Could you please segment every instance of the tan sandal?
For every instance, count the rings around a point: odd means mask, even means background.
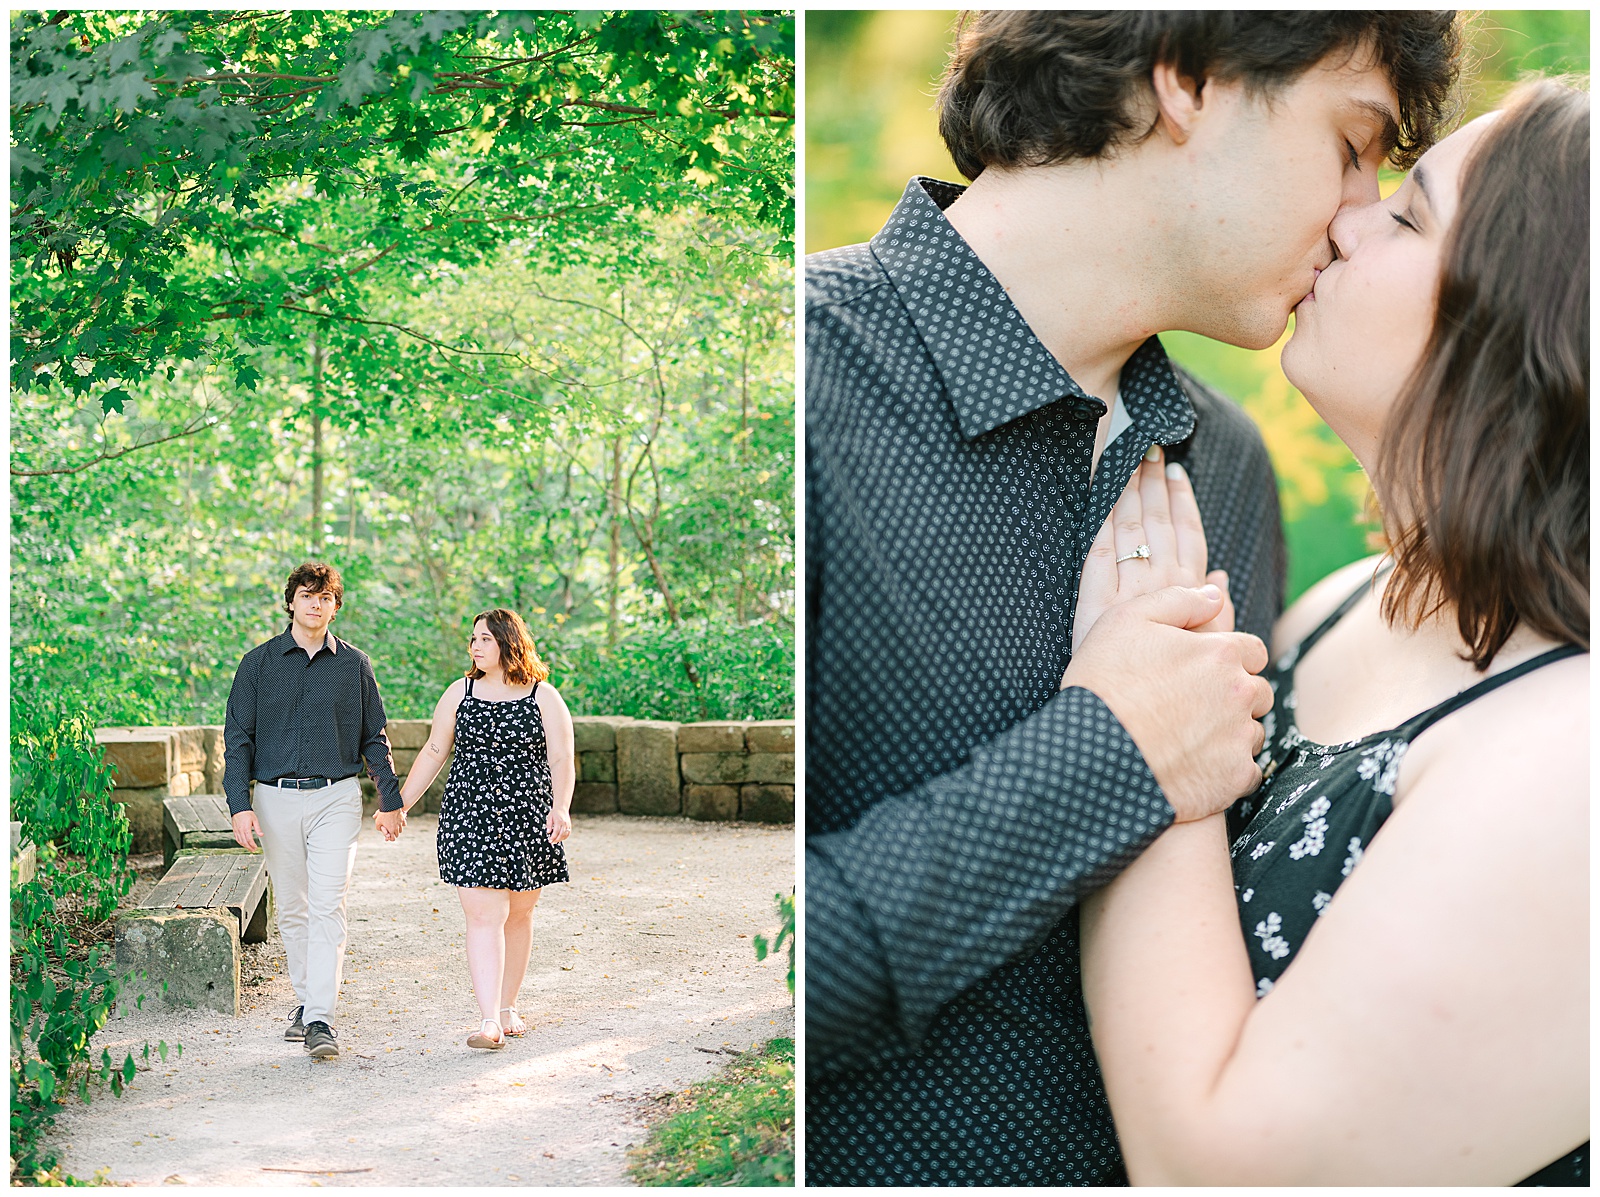
[[[482,1049],[497,1050],[505,1047],[505,1034],[502,1028],[495,1020],[483,1019],[478,1030],[468,1037],[466,1043],[468,1047]],[[492,1036],[485,1033],[485,1029],[491,1029],[499,1034]]]
[[[504,1007],[499,1012],[503,1014],[509,1014],[510,1018],[501,1022],[504,1034],[510,1037],[522,1037],[530,1028],[522,1019],[514,1007]]]

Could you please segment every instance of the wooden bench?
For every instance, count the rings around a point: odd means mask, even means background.
[[[168,796],[163,801],[163,866],[171,868],[179,850],[186,848],[226,848],[236,846],[225,796],[216,794],[195,794],[186,796]]]
[[[270,888],[263,854],[193,851],[176,856],[169,870],[139,905],[144,910],[182,909],[230,909],[237,918],[241,942],[258,943],[266,940],[270,911]]]

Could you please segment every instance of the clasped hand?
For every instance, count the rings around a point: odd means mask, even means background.
[[[1256,761],[1265,740],[1258,721],[1272,708],[1272,688],[1258,675],[1268,662],[1267,649],[1257,636],[1233,631],[1234,611],[1223,571],[1209,572],[1204,528],[1189,478],[1181,466],[1167,467],[1158,448],[1141,464],[1093,542],[1085,562],[1074,620],[1071,660],[1061,687],[1083,686],[1102,700],[1132,738],[1181,822],[1213,815],[1258,786],[1262,775]]]
[[[376,829],[383,835],[385,839],[392,842],[403,832],[406,819],[404,808],[390,811],[379,810],[375,812],[374,819]]]

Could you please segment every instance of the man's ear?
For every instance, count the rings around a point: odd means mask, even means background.
[[[1173,63],[1158,63],[1152,70],[1152,86],[1157,106],[1157,125],[1175,145],[1182,145],[1189,139],[1203,104],[1204,81],[1190,78],[1181,74]]]

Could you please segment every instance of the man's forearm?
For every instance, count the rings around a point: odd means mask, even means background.
[[[1012,959],[1036,947],[1082,895],[1111,878],[1171,822],[1172,813],[1137,749],[1103,703],[1085,690],[1069,690],[1053,698],[1042,710],[973,752],[968,764],[905,794],[879,801],[850,829],[808,839],[807,905],[808,1059],[825,1069],[855,1067],[867,1056],[917,1044],[939,1008]]]
[[[403,805],[400,784],[393,765],[392,755],[386,736],[380,733],[380,737],[363,745],[363,757],[369,773],[378,789],[380,810],[387,811],[400,810]]]
[[[250,790],[253,768],[256,690],[254,677],[248,675],[248,657],[236,672],[226,707],[224,733],[224,767],[223,788],[231,816],[252,808]]]
[[[400,810],[403,806],[400,784],[395,771],[391,749],[386,732],[387,722],[383,703],[369,662],[362,661],[362,734],[361,755],[378,790],[380,811]]]

